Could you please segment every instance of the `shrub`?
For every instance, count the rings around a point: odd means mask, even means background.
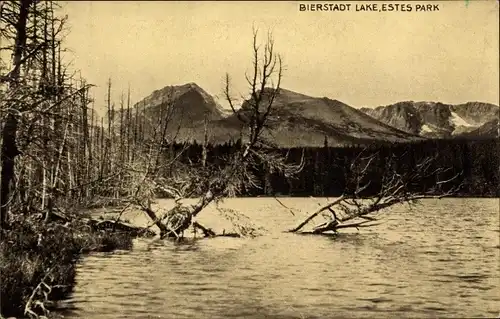
[[[0,308],[2,316],[23,316],[26,310],[32,317],[41,314],[46,314],[52,304],[51,300],[58,300],[63,298],[71,292],[75,282],[76,262],[81,254],[96,251],[111,251],[117,249],[128,249],[132,246],[131,236],[127,233],[96,231],[78,221],[70,224],[51,223],[47,224],[33,219],[25,218],[19,218],[12,225],[12,229],[2,231],[2,238],[0,244]]]

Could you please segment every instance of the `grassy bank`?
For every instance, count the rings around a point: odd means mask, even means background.
[[[2,236],[0,244],[0,297],[1,315],[5,317],[35,317],[39,315],[46,315],[53,305],[52,301],[61,299],[68,295],[74,287],[76,262],[82,254],[100,251],[111,251],[117,249],[130,249],[132,245],[132,235],[122,232],[109,232],[94,230],[78,219],[64,224],[54,222],[48,223],[32,218],[21,217],[11,224],[11,229],[2,231]]]

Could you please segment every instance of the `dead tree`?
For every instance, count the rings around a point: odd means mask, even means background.
[[[249,97],[239,108],[231,94],[231,83],[229,75],[226,75],[224,95],[234,113],[242,123],[244,142],[238,150],[222,159],[224,165],[220,166],[208,165],[204,159],[199,166],[193,165],[183,166],[174,160],[167,165],[175,165],[179,174],[165,178],[157,178],[158,168],[156,164],[151,165],[152,169],[143,180],[156,190],[160,190],[177,199],[188,197],[194,190],[202,196],[195,205],[186,206],[178,202],[174,208],[162,216],[153,211],[148,203],[138,201],[140,206],[160,229],[161,237],[182,237],[184,231],[192,225],[203,230],[205,235],[213,235],[212,231],[195,221],[195,217],[208,205],[214,201],[218,201],[225,197],[236,195],[248,184],[256,185],[256,179],[251,169],[264,164],[272,171],[277,171],[287,175],[298,173],[303,166],[303,160],[300,165],[286,163],[287,159],[279,154],[271,143],[262,139],[262,134],[266,127],[267,121],[272,112],[275,99],[279,95],[283,69],[281,56],[275,53],[273,39],[270,33],[262,51],[257,42],[257,30],[254,30],[252,47],[253,51],[252,69],[251,74],[246,76],[249,87]],[[166,136],[162,136],[162,142]]]
[[[378,169],[376,161],[378,157],[377,153],[364,156],[363,152],[352,162],[348,173],[346,190],[343,195],[321,207],[289,232],[298,232],[321,214],[327,221],[312,228],[312,233],[319,234],[331,231],[331,233],[343,228],[351,228],[368,227],[377,225],[377,219],[374,215],[394,205],[406,203],[410,205],[416,204],[420,199],[431,198],[441,198],[454,195],[462,185],[454,186],[461,173],[444,180],[439,177],[451,170],[441,167],[437,164],[435,156],[424,158],[413,167],[408,167],[403,170],[397,168],[398,158],[394,155],[385,160],[382,170],[375,173],[382,174],[376,194],[372,196],[363,195],[372,185],[375,181],[368,174]],[[423,192],[417,192],[411,189],[414,185],[418,185],[429,179],[436,180],[433,187]]]
[[[5,229],[9,207],[9,202],[12,184],[11,184],[15,174],[14,169],[15,159],[19,154],[16,138],[18,127],[18,119],[20,106],[16,105],[10,105],[8,109],[6,121],[3,127],[2,136],[1,165],[1,172],[0,211],[0,227]],[[28,11],[32,1],[30,0],[24,0],[20,2],[19,11],[17,15],[17,20],[14,25],[15,33],[15,42],[13,52],[13,68],[6,78],[10,83],[10,87],[9,91],[16,94],[20,87],[20,76],[21,68],[24,62],[23,60],[26,56],[27,31],[26,31],[28,15]]]
[[[243,125],[242,131],[240,135],[242,140],[242,148],[231,161],[232,169],[227,177],[229,189],[240,190],[242,185],[247,184],[255,187],[259,187],[256,183],[256,178],[251,172],[253,168],[267,167],[270,173],[281,173],[287,177],[299,173],[304,166],[303,157],[299,165],[287,163],[287,158],[276,151],[277,147],[270,138],[263,138],[263,132],[270,133],[267,129],[269,124],[269,120],[275,108],[275,101],[280,94],[281,81],[283,76],[284,68],[281,55],[275,53],[273,34],[268,33],[262,55],[257,41],[258,31],[254,28],[253,35],[253,51],[252,72],[245,75],[249,88],[249,98],[238,108],[235,104],[235,99],[231,93],[230,75],[226,74],[224,93],[225,98],[234,113]]]
[[[62,61],[65,18],[57,14],[58,5],[50,1],[19,1],[2,2],[2,13],[0,17],[0,31],[2,38],[2,53],[10,52],[13,58],[9,65],[3,59],[0,80],[2,95],[0,102],[0,110],[3,126],[2,131],[1,210],[3,222],[8,211],[25,214],[49,210],[61,204],[74,206],[76,200],[80,200],[79,195],[91,196],[90,186],[95,178],[93,166],[88,164],[93,155],[100,156],[99,151],[91,152],[93,133],[89,130],[86,111],[89,103],[88,89],[91,85],[74,82],[75,76],[68,73],[68,69]],[[93,117],[89,123],[92,127]]]

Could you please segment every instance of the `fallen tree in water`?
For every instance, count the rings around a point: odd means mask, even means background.
[[[168,140],[167,129],[175,103],[175,96],[171,96],[163,103],[168,114],[163,114],[150,121],[156,121],[148,153],[145,157],[146,169],[142,171],[136,168],[128,167],[125,171],[142,176],[138,178],[128,178],[134,183],[139,182],[133,186],[135,190],[128,200],[130,204],[137,205],[151,219],[152,223],[160,229],[160,238],[182,238],[186,230],[191,227],[201,231],[205,236],[210,237],[228,234],[217,234],[195,220],[198,214],[211,203],[241,193],[247,185],[257,186],[255,172],[264,166],[271,172],[278,172],[288,176],[299,172],[303,166],[303,161],[297,165],[287,163],[287,158],[274,151],[275,147],[262,139],[261,134],[266,128],[266,122],[273,108],[274,102],[279,93],[283,69],[281,57],[274,52],[274,42],[270,33],[262,51],[257,42],[257,30],[253,32],[253,58],[252,73],[247,78],[251,97],[238,108],[230,91],[231,81],[227,74],[224,95],[231,108],[242,124],[241,139],[243,143],[231,154],[218,158],[218,164],[206,163],[206,150],[209,139],[208,128],[205,124],[205,140],[203,146],[203,158],[200,164],[184,164],[175,156],[165,163],[164,158],[165,141]],[[164,214],[160,214],[152,208],[151,203],[159,192],[166,194],[175,200],[175,206]],[[230,213],[226,211],[225,216],[234,223],[236,230],[232,235],[245,236],[254,236],[257,232],[256,227],[239,225],[241,218],[234,218],[235,212]],[[201,197],[195,205],[185,205],[180,201],[193,195]]]
[[[454,174],[448,169],[441,167],[434,156],[430,156],[417,163],[412,167],[405,167],[393,156],[382,165],[384,169],[381,180],[377,181],[370,177],[370,170],[378,166],[373,164],[377,154],[365,156],[361,153],[350,166],[350,174],[346,179],[346,192],[341,197],[322,206],[289,232],[299,232],[314,219],[321,215],[326,221],[313,227],[311,233],[320,234],[327,232],[336,232],[340,229],[369,227],[377,225],[378,220],[374,215],[394,205],[407,203],[410,207],[422,199],[429,198],[441,198],[454,195],[460,187],[450,187],[461,173]],[[433,179],[433,185],[427,192],[421,193],[412,192],[412,185],[417,185]],[[378,182],[378,191],[376,195],[371,197],[363,196],[363,193]]]
[[[151,204],[149,201],[148,205],[140,204],[140,208],[148,215],[153,222],[160,230],[160,238],[167,238],[171,237],[180,238],[184,236],[184,232],[195,223],[199,229],[204,229],[204,233],[208,235],[213,234],[208,229],[193,221],[193,218],[213,200],[214,196],[209,190],[196,205],[184,206],[178,201],[176,201],[176,205],[165,214],[165,215],[158,217],[156,212],[151,208]]]

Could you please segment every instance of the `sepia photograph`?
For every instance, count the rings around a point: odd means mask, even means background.
[[[197,319],[500,318],[500,111],[499,0],[387,1],[99,1],[0,0],[0,319],[105,319],[124,318]]]

